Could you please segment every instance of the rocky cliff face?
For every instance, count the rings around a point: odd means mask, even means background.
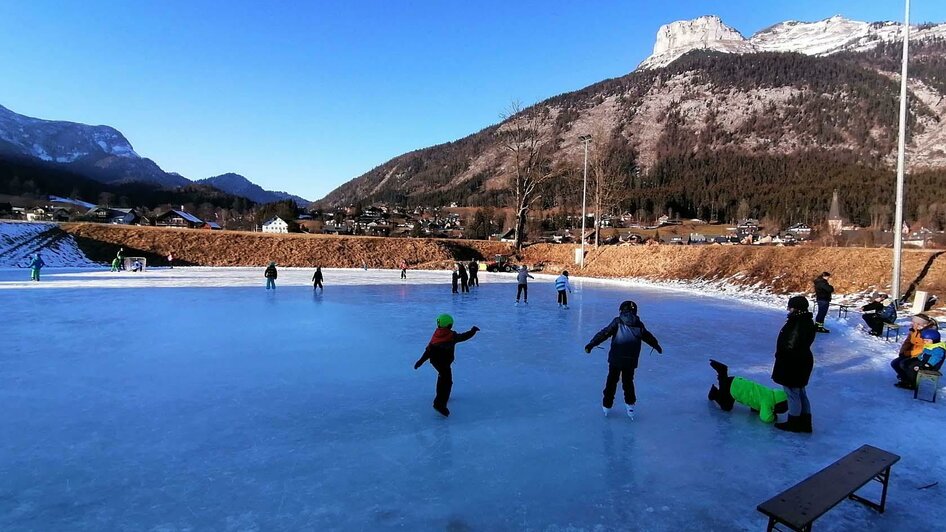
[[[851,20],[838,16],[815,22],[786,21],[767,28],[745,40],[739,32],[723,23],[717,16],[705,16],[693,20],[679,21],[662,26],[658,32],[653,54],[643,61],[638,68],[649,69],[665,67],[688,52],[695,50],[711,50],[729,53],[780,52],[795,52],[809,55],[822,56],[845,52],[858,52],[870,50],[884,43],[902,41],[903,24],[893,22],[879,22],[871,23]],[[911,41],[927,41],[946,37],[946,24],[911,26]]]
[[[639,67],[645,69],[665,66],[677,58],[692,50],[710,50],[728,53],[749,53],[757,50],[736,30],[724,24],[718,16],[704,16],[693,20],[679,21],[662,26],[657,33],[653,54],[642,62]]]

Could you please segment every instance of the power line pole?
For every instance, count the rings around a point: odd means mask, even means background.
[[[585,265],[585,246],[586,214],[587,179],[588,173],[588,148],[591,141],[591,135],[583,135],[578,139],[584,146],[584,170],[582,204],[582,222],[580,240],[581,238],[581,252],[580,267],[583,269]]]

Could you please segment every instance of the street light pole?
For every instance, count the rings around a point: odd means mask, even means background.
[[[584,168],[582,204],[582,218],[581,233],[580,237],[581,241],[581,252],[580,267],[583,269],[585,265],[585,241],[586,219],[586,204],[587,186],[588,164],[588,147],[591,140],[591,135],[583,135],[578,139],[584,146]]]
[[[903,207],[905,160],[906,127],[907,119],[907,97],[908,57],[910,25],[909,27],[910,0],[906,0],[905,7],[905,20],[904,24],[900,100],[899,132],[897,168],[896,198],[894,228],[894,247],[893,268],[891,284],[891,293],[894,301],[898,302],[900,298],[902,241]]]

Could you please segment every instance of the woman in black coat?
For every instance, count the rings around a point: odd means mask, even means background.
[[[783,423],[777,423],[776,428],[793,432],[811,432],[811,412],[806,389],[813,367],[814,362],[811,347],[816,335],[816,326],[808,309],[810,305],[804,296],[793,296],[788,303],[789,313],[785,324],[779,333],[772,376],[773,381],[782,386],[788,396],[789,408],[788,420]]]

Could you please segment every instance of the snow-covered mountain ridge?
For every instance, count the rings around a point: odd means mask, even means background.
[[[760,31],[748,39],[732,27],[728,26],[717,16],[703,16],[692,20],[678,21],[662,26],[658,31],[653,53],[639,65],[638,69],[651,69],[665,67],[689,51],[703,49],[736,54],[760,52],[795,52],[808,55],[821,56],[847,51],[865,51],[885,42],[892,42],[902,39],[903,24],[894,22],[877,22],[873,23],[850,20],[839,15],[821,21],[813,22],[785,21]],[[946,23],[933,25],[911,26],[910,40],[926,40],[936,38],[946,38]]]
[[[93,126],[72,122],[44,120],[17,114],[0,105],[0,140],[8,144],[7,149],[15,148],[23,155],[27,155],[51,162],[70,163],[89,155],[116,156],[131,159],[141,159],[129,142],[120,132],[109,126]]]

